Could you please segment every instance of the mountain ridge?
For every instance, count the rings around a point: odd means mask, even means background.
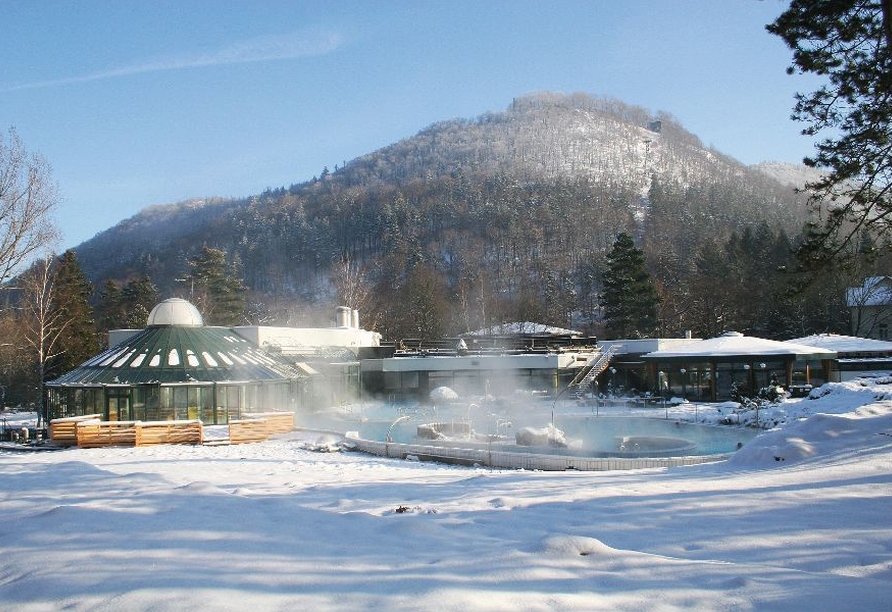
[[[241,266],[253,300],[268,303],[299,302],[311,307],[337,299],[332,265],[346,257],[366,269],[368,282],[380,291],[383,282],[404,289],[415,269],[431,271],[450,300],[461,299],[461,284],[487,275],[480,267],[519,274],[497,290],[514,300],[525,291],[542,293],[545,281],[574,284],[576,293],[589,266],[599,267],[617,232],[628,232],[660,257],[677,260],[704,241],[725,238],[735,231],[764,222],[796,234],[805,218],[804,199],[763,169],[746,165],[703,144],[666,112],[655,113],[611,99],[578,94],[540,93],[513,99],[505,111],[433,123],[416,134],[356,158],[314,179],[239,199],[206,198],[150,207],[76,247],[84,271],[96,287],[107,278],[121,282],[138,275],[150,275],[163,295],[183,290],[175,281],[188,273],[188,262],[203,245],[220,249]],[[483,327],[492,321],[482,319],[473,326]]]

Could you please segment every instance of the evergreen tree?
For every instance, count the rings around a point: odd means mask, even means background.
[[[423,264],[413,269],[409,274],[405,288],[405,301],[403,308],[406,324],[404,329],[411,335],[418,337],[423,340],[442,338],[446,330],[446,291],[441,276],[434,270]]]
[[[731,282],[732,266],[728,253],[728,247],[724,247],[716,240],[705,241],[694,257],[695,271],[691,282],[690,321],[693,332],[698,336],[709,338],[733,328],[735,324],[733,317],[736,287],[737,283]]]
[[[124,327],[125,313],[121,288],[116,282],[111,279],[106,279],[102,291],[100,292],[96,311],[98,328],[101,332]]]
[[[816,156],[804,160],[806,164],[823,170],[823,177],[807,186],[812,192],[812,205],[824,214],[813,225],[801,253],[807,263],[825,265],[852,251],[846,248],[864,227],[879,235],[889,232],[892,209],[892,87],[892,2],[888,0],[793,0],[789,8],[767,27],[768,31],[782,38],[793,51],[793,65],[788,71],[822,75],[824,84],[811,94],[797,94],[793,118],[808,123],[803,133],[812,136],[826,136],[816,144]]]
[[[101,331],[124,328],[138,329],[146,326],[150,311],[159,302],[159,293],[151,279],[147,275],[138,278],[129,280],[123,287],[111,279],[106,280],[103,290],[100,294],[99,303],[97,308],[98,326]]]
[[[22,338],[23,357],[31,366],[29,370],[32,376],[31,387],[35,392],[30,401],[37,401],[44,382],[79,364],[98,350],[92,310],[88,302],[92,289],[83,274],[72,251],[68,252],[58,259],[48,254],[33,264],[18,280],[21,295],[19,321],[23,331]],[[39,420],[46,418],[42,405],[39,415]]]
[[[159,302],[159,293],[154,284],[148,276],[143,276],[129,281],[122,291],[122,298],[125,308],[125,327],[135,329],[142,328],[146,326],[151,309]]]
[[[226,253],[222,250],[205,246],[198,255],[190,262],[191,272],[189,277],[196,306],[202,314],[206,324],[215,325],[237,325],[243,322],[246,299],[246,289],[235,267],[227,261]]]
[[[99,345],[93,308],[90,304],[93,288],[80,266],[75,251],[68,250],[57,260],[54,283],[53,307],[59,314],[60,320],[66,322],[58,340],[58,349],[59,355],[51,364],[47,373],[49,377],[57,376],[75,367],[98,352]]]
[[[607,268],[604,275],[601,301],[608,333],[611,337],[646,337],[654,333],[658,326],[657,309],[661,301],[650,275],[647,270],[643,251],[635,247],[632,239],[627,233],[620,233],[607,257]]]

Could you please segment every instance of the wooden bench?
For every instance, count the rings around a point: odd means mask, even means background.
[[[98,421],[102,416],[98,414],[86,415],[60,418],[51,420],[49,429],[50,439],[53,443],[62,446],[77,446],[77,423],[85,421],[94,420]]]
[[[265,412],[263,413],[245,413],[243,416],[247,419],[258,419],[265,420],[267,424],[267,431],[269,435],[291,432],[294,428],[294,412]]]
[[[99,421],[91,420],[77,422],[76,429],[77,445],[81,448],[94,448],[108,446],[135,446],[137,434],[137,421]]]
[[[135,446],[144,446],[168,444],[203,444],[203,423],[199,420],[193,420],[157,421],[137,422],[137,433],[135,441]]]
[[[269,436],[267,422],[265,419],[242,419],[238,420],[229,420],[229,436],[230,444],[238,444],[259,442],[267,440]]]

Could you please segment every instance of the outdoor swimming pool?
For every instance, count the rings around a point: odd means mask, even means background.
[[[497,411],[474,404],[463,406],[399,408],[379,406],[361,411],[345,411],[324,415],[326,428],[343,433],[359,450],[385,456],[515,468],[544,469],[621,469],[683,465],[722,460],[757,435],[758,431],[742,427],[698,424],[662,417],[665,413],[659,410],[649,412],[652,416],[596,415],[586,412],[572,412],[572,406],[556,411],[547,403],[535,402]]]
[[[399,444],[423,444],[438,447],[484,448],[502,451],[588,457],[627,457],[632,458],[731,454],[757,434],[754,430],[738,427],[704,425],[647,417],[565,415],[555,421],[556,435],[550,439],[547,432],[550,422],[520,425],[509,422],[478,431],[474,424],[469,428],[466,421],[445,421],[420,423],[409,417],[396,423],[379,421],[363,423],[356,431],[360,439],[386,441],[389,433],[391,442]],[[540,435],[522,440],[522,434],[531,431]]]

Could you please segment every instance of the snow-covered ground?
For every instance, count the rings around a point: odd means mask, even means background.
[[[892,599],[892,383],[879,380],[864,387],[858,383],[830,384],[812,393],[817,399],[784,402],[762,411],[761,418],[784,424],[755,438],[728,461],[692,467],[613,472],[529,472],[456,467],[344,453],[313,453],[316,434],[298,433],[257,444],[232,446],[71,449],[49,452],[0,452],[0,607],[4,610],[440,610],[890,610]],[[709,422],[723,419],[731,409],[686,405],[671,409]]]

